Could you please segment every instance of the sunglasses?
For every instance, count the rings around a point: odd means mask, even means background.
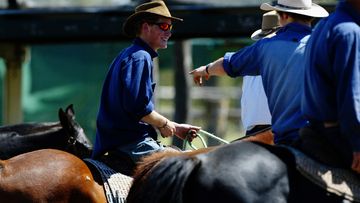
[[[156,23],[150,22],[150,24],[153,24],[158,26],[161,30],[165,32],[166,31],[171,31],[173,26],[172,24],[168,24],[163,22],[161,23]]]

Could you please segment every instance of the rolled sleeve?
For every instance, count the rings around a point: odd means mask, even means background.
[[[224,58],[223,63],[224,70],[228,76],[232,77],[236,77],[236,74],[231,70],[233,70],[232,67],[231,62],[230,64],[231,58],[234,54],[234,52],[229,52],[225,54],[223,58]]]
[[[262,61],[259,46],[261,46],[262,41],[259,41],[252,45],[244,48],[236,52],[229,52],[225,54],[223,58],[224,58],[223,63],[224,70],[230,77],[234,77],[250,75],[259,75],[260,73],[260,69]]]

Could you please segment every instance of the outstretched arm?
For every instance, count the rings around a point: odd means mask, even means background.
[[[207,81],[210,77],[211,76],[221,76],[226,75],[226,73],[223,66],[223,58],[219,58],[219,59],[205,66],[200,66],[199,68],[195,69],[190,72],[193,76],[194,83],[201,86],[203,83],[203,78],[204,76]]]

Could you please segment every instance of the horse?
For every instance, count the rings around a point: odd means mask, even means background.
[[[246,141],[238,141],[230,144],[217,147],[202,153],[180,153],[159,152],[144,158],[140,164],[136,168],[133,182],[127,197],[127,203],[163,203],[170,202],[175,203],[216,202],[233,202],[250,203],[259,202],[282,203],[324,202],[328,203],[349,202],[353,201],[341,196],[330,193],[315,183],[304,177],[297,169],[295,158],[288,148],[280,146],[269,145],[261,143]]]
[[[92,165],[89,165],[82,159],[90,157],[92,150],[92,145],[81,127],[75,120],[75,115],[72,104],[65,109],[59,109],[59,118],[60,122],[28,123],[0,127],[0,202],[90,202],[101,203],[106,202],[106,198],[102,180],[100,175]]]
[[[67,152],[54,149],[41,149],[18,155],[7,160],[0,160],[0,202],[20,203],[35,202],[51,202],[76,203],[80,202],[97,203],[102,203],[107,202],[103,181],[92,165],[87,164],[81,159]],[[200,154],[211,150],[215,147],[210,148],[204,148],[190,152],[183,152],[187,154]],[[180,154],[180,151],[171,150],[169,153]],[[156,160],[155,156],[151,156]]]
[[[33,122],[29,123],[24,123],[0,127],[0,159],[6,159],[23,153],[46,148],[50,148],[68,151],[82,158],[90,157],[92,149],[92,145],[81,126],[75,120],[75,114],[72,103],[64,111],[61,107],[58,112],[59,122],[49,122],[37,123]]]
[[[68,202],[106,203],[106,198],[103,188],[94,178],[90,170],[82,160],[74,155],[57,149],[41,149],[18,155],[7,160],[0,160],[0,202],[17,202],[21,203],[32,202],[55,202],[62,203]]]

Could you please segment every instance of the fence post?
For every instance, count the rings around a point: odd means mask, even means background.
[[[174,47],[175,49],[175,72],[174,76],[175,86],[175,98],[174,103],[175,101],[174,107],[175,105],[174,121],[180,123],[189,123],[189,110],[191,103],[190,94],[190,90],[191,86],[188,72],[189,72],[193,65],[192,60],[192,55],[191,40],[185,40],[183,41],[175,41]],[[174,136],[172,144],[176,146],[181,148],[183,141]]]
[[[28,48],[22,45],[18,45],[0,44],[0,56],[4,59],[6,67],[6,71],[4,84],[3,105],[3,124],[13,124],[18,123],[23,121],[22,102],[22,64],[26,59],[29,52]]]

